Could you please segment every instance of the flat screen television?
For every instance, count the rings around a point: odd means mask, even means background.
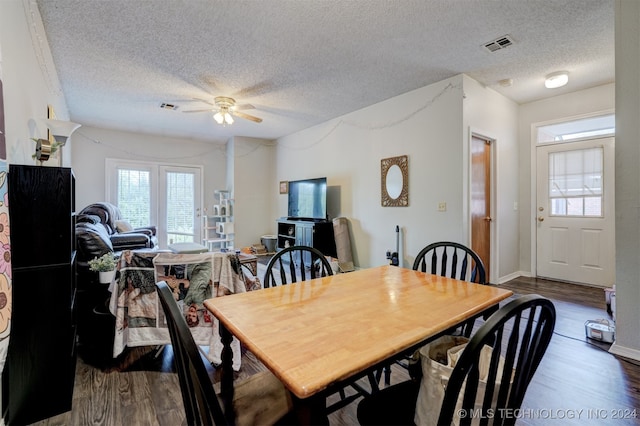
[[[311,220],[327,220],[326,193],[326,177],[318,178],[294,181],[289,181],[288,196],[288,219]]]

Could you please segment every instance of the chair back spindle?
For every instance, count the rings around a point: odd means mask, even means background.
[[[430,244],[420,251],[414,260],[413,269],[425,272],[430,271],[431,274],[438,275],[475,283],[486,284],[486,274],[484,264],[480,258],[474,251],[459,243],[442,241]]]
[[[300,281],[333,275],[333,272],[329,263],[323,254],[318,250],[312,247],[306,246],[291,246],[280,251],[272,257],[267,265],[264,278],[264,288],[293,283]]]

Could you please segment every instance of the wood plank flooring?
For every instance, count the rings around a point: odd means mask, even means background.
[[[607,353],[608,345],[592,341],[585,337],[584,322],[590,319],[610,318],[606,311],[604,293],[602,289],[530,278],[519,278],[502,285],[517,294],[536,293],[551,298],[554,302],[558,315],[555,333],[548,350],[529,388],[521,410],[517,414],[517,425],[583,425],[588,424],[639,425],[640,407],[640,366]],[[152,348],[148,348],[148,353],[122,372],[106,372],[78,360],[72,411],[37,423],[43,425],[161,425],[174,426],[184,424],[184,417],[177,375],[173,372],[171,347],[167,347],[156,359]],[[329,420],[332,425],[356,425],[356,402],[330,415]],[[250,353],[245,353],[239,377],[250,375],[264,368]],[[397,366],[392,366],[392,384],[407,379],[406,372]],[[210,367],[212,381],[217,381],[217,371]]]

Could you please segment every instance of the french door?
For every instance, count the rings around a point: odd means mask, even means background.
[[[128,220],[134,227],[155,224],[157,228],[157,237],[160,248],[165,248],[170,244],[178,242],[199,242],[201,234],[201,206],[202,194],[201,171],[200,167],[139,162],[111,159],[106,159],[107,185],[107,200],[119,206],[124,219]]]

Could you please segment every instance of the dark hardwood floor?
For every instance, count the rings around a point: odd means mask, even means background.
[[[584,321],[592,319],[610,318],[606,311],[603,289],[529,278],[519,278],[502,285],[518,294],[535,293],[551,298],[557,308],[557,322],[554,336],[547,352],[528,390],[521,410],[516,413],[518,425],[580,425],[591,424],[636,425],[640,423],[635,417],[640,416],[640,367],[632,362],[615,357],[607,352],[609,345],[586,339]],[[178,381],[172,366],[172,353],[170,345],[156,357],[153,348],[133,349],[129,355],[131,359],[138,358],[121,371],[108,372],[87,364],[80,358],[78,362],[72,411],[37,423],[41,425],[163,425],[172,426],[184,424],[184,417]],[[330,415],[331,425],[356,425],[356,402]],[[251,353],[245,353],[239,377],[250,375],[264,368]],[[407,379],[406,372],[395,364],[392,368],[392,384]],[[211,380],[217,381],[217,371],[210,367]]]

